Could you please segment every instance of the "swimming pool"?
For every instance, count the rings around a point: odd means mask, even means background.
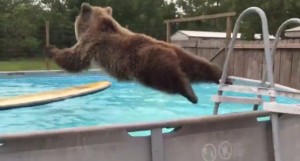
[[[169,95],[153,90],[132,82],[119,82],[104,73],[97,71],[91,71],[78,74],[72,74],[61,72],[35,73],[4,75],[0,75],[0,97],[6,97],[26,94],[67,87],[104,80],[112,82],[112,86],[104,91],[89,95],[66,100],[49,104],[12,110],[0,111],[0,134],[7,133],[28,132],[32,131],[92,126],[110,125],[114,124],[143,122],[160,121],[192,117],[212,115],[214,103],[211,100],[211,96],[217,93],[217,85],[213,84],[194,84],[193,87],[199,98],[199,104],[193,104],[187,101],[184,97],[177,95]],[[252,105],[228,104],[223,104],[218,112],[221,114],[248,111],[252,110]],[[295,101],[285,98],[278,98],[278,102],[287,103],[295,103]],[[227,95],[236,95],[236,93],[227,93]]]

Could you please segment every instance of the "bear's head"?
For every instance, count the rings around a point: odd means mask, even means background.
[[[85,32],[90,32],[94,35],[97,35],[97,32],[101,32],[101,31],[109,29],[112,30],[112,25],[110,20],[113,20],[112,15],[112,9],[113,8],[109,7],[91,6],[90,4],[86,3],[82,3],[80,12],[78,16],[76,17],[75,26],[75,33],[77,41]]]

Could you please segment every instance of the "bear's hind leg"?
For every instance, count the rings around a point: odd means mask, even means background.
[[[141,63],[140,68],[137,73],[137,80],[146,86],[168,93],[174,94],[178,93],[187,98],[190,102],[194,103],[194,104],[198,102],[198,98],[195,94],[189,81],[181,70],[178,63],[177,56],[172,53],[165,53],[169,50],[160,51],[164,49],[157,48],[159,49],[154,49],[144,50],[142,57],[143,59]]]
[[[178,93],[187,98],[190,102],[195,103],[198,101],[197,97],[194,92],[189,81],[183,76],[183,74],[178,71],[174,71],[174,69],[170,70],[162,68],[166,68],[165,67],[161,67],[162,69],[156,70],[156,71],[152,69],[152,71],[146,70],[145,71],[141,70],[141,72],[137,77],[138,81],[147,86],[162,91],[173,94]]]

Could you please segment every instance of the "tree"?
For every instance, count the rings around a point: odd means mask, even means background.
[[[1,40],[2,49],[11,49],[7,50],[1,52],[1,55],[8,57],[16,55],[23,56],[32,56],[38,53],[41,42],[39,39],[38,32],[40,28],[41,22],[43,22],[43,16],[39,14],[35,14],[42,11],[40,7],[31,3],[27,0],[22,1],[21,0],[17,1],[14,1],[14,3],[11,2],[1,6],[4,11],[0,16],[1,26],[1,37],[0,42]],[[5,3],[2,0],[1,3]]]

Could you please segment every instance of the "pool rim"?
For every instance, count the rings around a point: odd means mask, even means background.
[[[120,124],[106,125],[99,125],[79,127],[75,127],[58,129],[42,130],[26,132],[21,132],[4,134],[0,134],[0,138],[0,143],[4,143],[1,140],[8,140],[18,138],[22,138],[24,139],[34,137],[43,137],[64,134],[64,135],[79,134],[88,133],[92,132],[111,131],[116,131],[125,130],[127,133],[132,132],[145,131],[153,129],[157,129],[177,127],[197,124],[202,123],[215,122],[241,118],[245,119],[246,118],[254,118],[267,117],[271,115],[272,113],[268,111],[250,111],[248,112],[239,112],[226,114],[222,114],[206,116],[185,118],[175,119],[163,121],[153,121],[149,122],[129,123]],[[128,136],[132,136],[129,133]]]

